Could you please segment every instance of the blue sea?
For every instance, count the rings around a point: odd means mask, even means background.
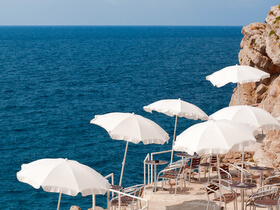
[[[222,108],[228,106],[235,83],[219,88],[214,87],[205,77],[221,68],[238,63],[238,54],[242,37],[241,27],[108,27],[49,27],[4,27],[0,28],[0,71],[1,93],[0,106],[0,158],[1,162],[0,179],[0,209],[56,209],[58,198],[58,193],[49,193],[18,181],[16,175],[22,165],[43,158],[66,158],[78,161],[93,168],[104,176],[114,172],[116,185],[118,184],[125,147],[125,142],[112,140],[104,129],[89,123],[93,116],[113,112],[133,112],[153,120],[169,133],[172,140],[175,119],[156,112],[152,114],[144,111],[142,107],[161,99],[181,99],[196,105],[209,115]],[[123,180],[123,187],[143,183],[143,161],[148,153],[171,149],[171,139],[167,145],[157,145],[129,144]],[[75,197],[62,195],[61,210],[68,210],[73,205],[79,205],[83,210],[91,207],[91,196],[83,197],[79,194]],[[177,133],[179,134],[192,125],[200,122],[179,117]],[[104,196],[97,196],[97,205],[106,207]],[[168,159],[169,155],[162,155],[162,159]]]

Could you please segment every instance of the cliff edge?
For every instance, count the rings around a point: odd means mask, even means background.
[[[262,70],[266,72],[270,73],[271,77],[260,82],[240,85],[240,104],[249,105],[255,104],[258,107],[263,108],[272,114],[277,119],[280,115],[280,100],[279,96],[280,92],[280,5],[278,6],[273,6],[269,12],[267,18],[265,19],[265,23],[253,23],[242,28],[242,33],[244,36],[240,44],[241,48],[239,55],[239,61],[241,65],[248,65]],[[255,152],[254,159],[258,164],[267,165],[275,167],[280,167],[280,131],[274,131],[270,130],[265,133],[266,135],[259,147]],[[230,103],[230,105],[238,105],[238,94],[235,87]]]

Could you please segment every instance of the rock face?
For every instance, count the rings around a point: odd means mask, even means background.
[[[279,96],[280,92],[280,16],[280,5],[278,6],[273,6],[269,12],[267,18],[265,19],[265,23],[253,23],[247,26],[243,27],[242,32],[244,36],[241,42],[241,49],[239,53],[239,61],[241,65],[248,65],[270,73],[271,77],[260,82],[254,83],[250,83],[239,85],[239,104],[250,105],[254,104],[258,107],[263,108],[269,112],[275,117],[280,117],[280,100]],[[266,131],[266,136],[262,142],[261,146],[255,153],[253,160],[259,164],[277,167],[280,167],[280,131],[271,131]],[[238,105],[238,97],[237,88],[235,88],[231,100],[230,105]]]
[[[220,155],[221,162],[225,163],[229,163],[233,164],[234,163],[242,160],[242,152],[240,151],[229,151],[228,153],[224,155]],[[244,154],[244,161],[247,162],[251,162],[254,154],[254,152],[249,151],[245,151]]]
[[[71,206],[70,210],[80,210],[82,209],[78,206]]]

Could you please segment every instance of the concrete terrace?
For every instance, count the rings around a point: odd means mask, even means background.
[[[183,187],[182,191],[178,185],[176,197],[174,191],[174,184],[171,189],[169,184],[165,185],[163,191],[161,187],[161,182],[158,183],[157,193],[153,192],[153,184],[148,185],[145,189],[144,198],[149,201],[149,210],[194,210],[192,209],[199,210],[205,210],[208,202],[207,197],[206,191],[203,184],[208,180],[203,177],[200,182],[197,180],[193,180],[190,184],[186,181],[186,186]],[[232,202],[227,205],[228,210],[234,209],[234,204]],[[245,195],[245,200],[253,192],[249,189]],[[241,199],[239,195],[238,202],[238,209],[241,209]],[[214,209],[214,203],[210,203],[209,210]],[[215,209],[219,209],[217,204]],[[262,208],[256,208],[259,209],[264,209]],[[214,175],[211,177],[214,178]]]

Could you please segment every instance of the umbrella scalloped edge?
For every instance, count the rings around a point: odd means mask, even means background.
[[[17,173],[17,178],[19,181],[30,185],[36,189],[39,189],[40,188],[40,184],[37,183],[31,179],[29,179],[25,177],[20,175],[20,172]]]
[[[165,135],[164,138],[166,141],[162,142],[164,141],[157,139],[149,139],[143,140],[132,138],[128,136],[124,136],[115,134],[111,134],[111,133],[109,134],[112,139],[117,140],[122,140],[134,143],[135,144],[137,144],[142,141],[144,145],[153,143],[156,144],[162,144],[162,145],[167,142],[168,144],[169,136],[170,135]]]
[[[42,187],[44,191],[49,192],[60,193],[72,196],[74,196],[78,195],[79,192],[77,190],[73,190],[68,188],[60,187],[48,186],[44,186]],[[107,191],[107,189],[102,190],[92,189],[87,189],[82,191],[81,192],[82,196],[86,196],[94,194],[102,194],[104,195]],[[109,189],[109,184],[108,187]]]

